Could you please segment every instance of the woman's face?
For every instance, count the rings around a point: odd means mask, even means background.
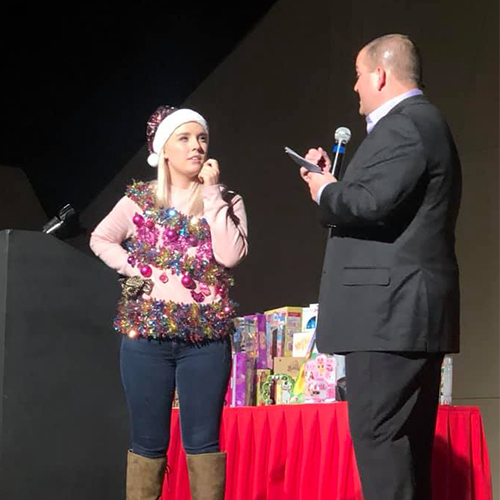
[[[164,146],[163,150],[165,159],[168,160],[168,164],[173,183],[177,179],[193,181],[200,172],[202,167],[206,160],[208,147],[208,135],[205,129],[197,122],[188,122],[178,127],[172,134]]]

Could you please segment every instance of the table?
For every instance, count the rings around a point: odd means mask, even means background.
[[[227,479],[225,500],[363,500],[348,424],[346,402],[338,402],[330,404],[313,404],[225,408],[221,428],[221,449],[227,451]],[[481,415],[477,407],[439,406],[433,460],[433,484],[435,498],[441,500],[492,500],[490,466]],[[162,500],[190,500],[185,454],[180,441],[179,412],[173,409],[170,447],[168,454],[171,471],[164,485]]]

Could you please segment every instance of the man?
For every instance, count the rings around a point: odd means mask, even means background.
[[[459,286],[454,233],[461,195],[461,167],[452,136],[442,115],[423,95],[421,89],[421,64],[417,49],[410,39],[402,35],[387,35],[372,41],[359,52],[356,62],[357,79],[354,89],[359,95],[360,113],[366,117],[368,134],[349,163],[340,181],[329,174],[330,160],[321,148],[309,150],[306,159],[323,167],[322,175],[301,169],[301,176],[308,184],[312,197],[319,205],[323,224],[330,227],[320,288],[317,342],[321,352],[346,354],[346,376],[350,427],[365,500],[431,500],[430,465],[438,402],[441,365],[444,353],[459,351]]]

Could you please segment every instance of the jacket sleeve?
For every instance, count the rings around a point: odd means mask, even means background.
[[[248,238],[247,219],[243,200],[241,196],[233,193],[227,193],[223,194],[222,186],[218,185],[203,187],[204,216],[210,226],[213,252],[217,262],[227,267],[234,267],[247,255],[248,249]],[[234,194],[234,196],[228,196],[228,194]]]
[[[348,227],[383,226],[392,217],[415,190],[426,169],[426,157],[420,135],[410,118],[396,114],[387,116],[372,132],[373,136],[366,139],[373,142],[372,148],[374,152],[366,164],[355,166],[357,172],[349,179],[327,185],[323,191],[320,202],[322,223]]]
[[[127,261],[128,255],[126,251],[121,245],[122,242],[134,234],[134,225],[132,220],[135,213],[140,211],[139,207],[128,197],[122,197],[111,211],[98,225],[91,234],[90,239],[90,246],[92,250],[103,262],[123,275],[130,276],[139,275],[138,269],[132,267]]]

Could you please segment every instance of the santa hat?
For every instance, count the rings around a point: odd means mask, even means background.
[[[208,134],[208,125],[205,119],[198,113],[190,109],[183,108],[181,109],[169,106],[160,106],[151,116],[148,121],[146,133],[147,137],[149,154],[147,161],[153,167],[157,167],[159,160],[159,154],[164,145],[170,137],[173,132],[180,126],[189,122],[195,122],[200,124]]]

